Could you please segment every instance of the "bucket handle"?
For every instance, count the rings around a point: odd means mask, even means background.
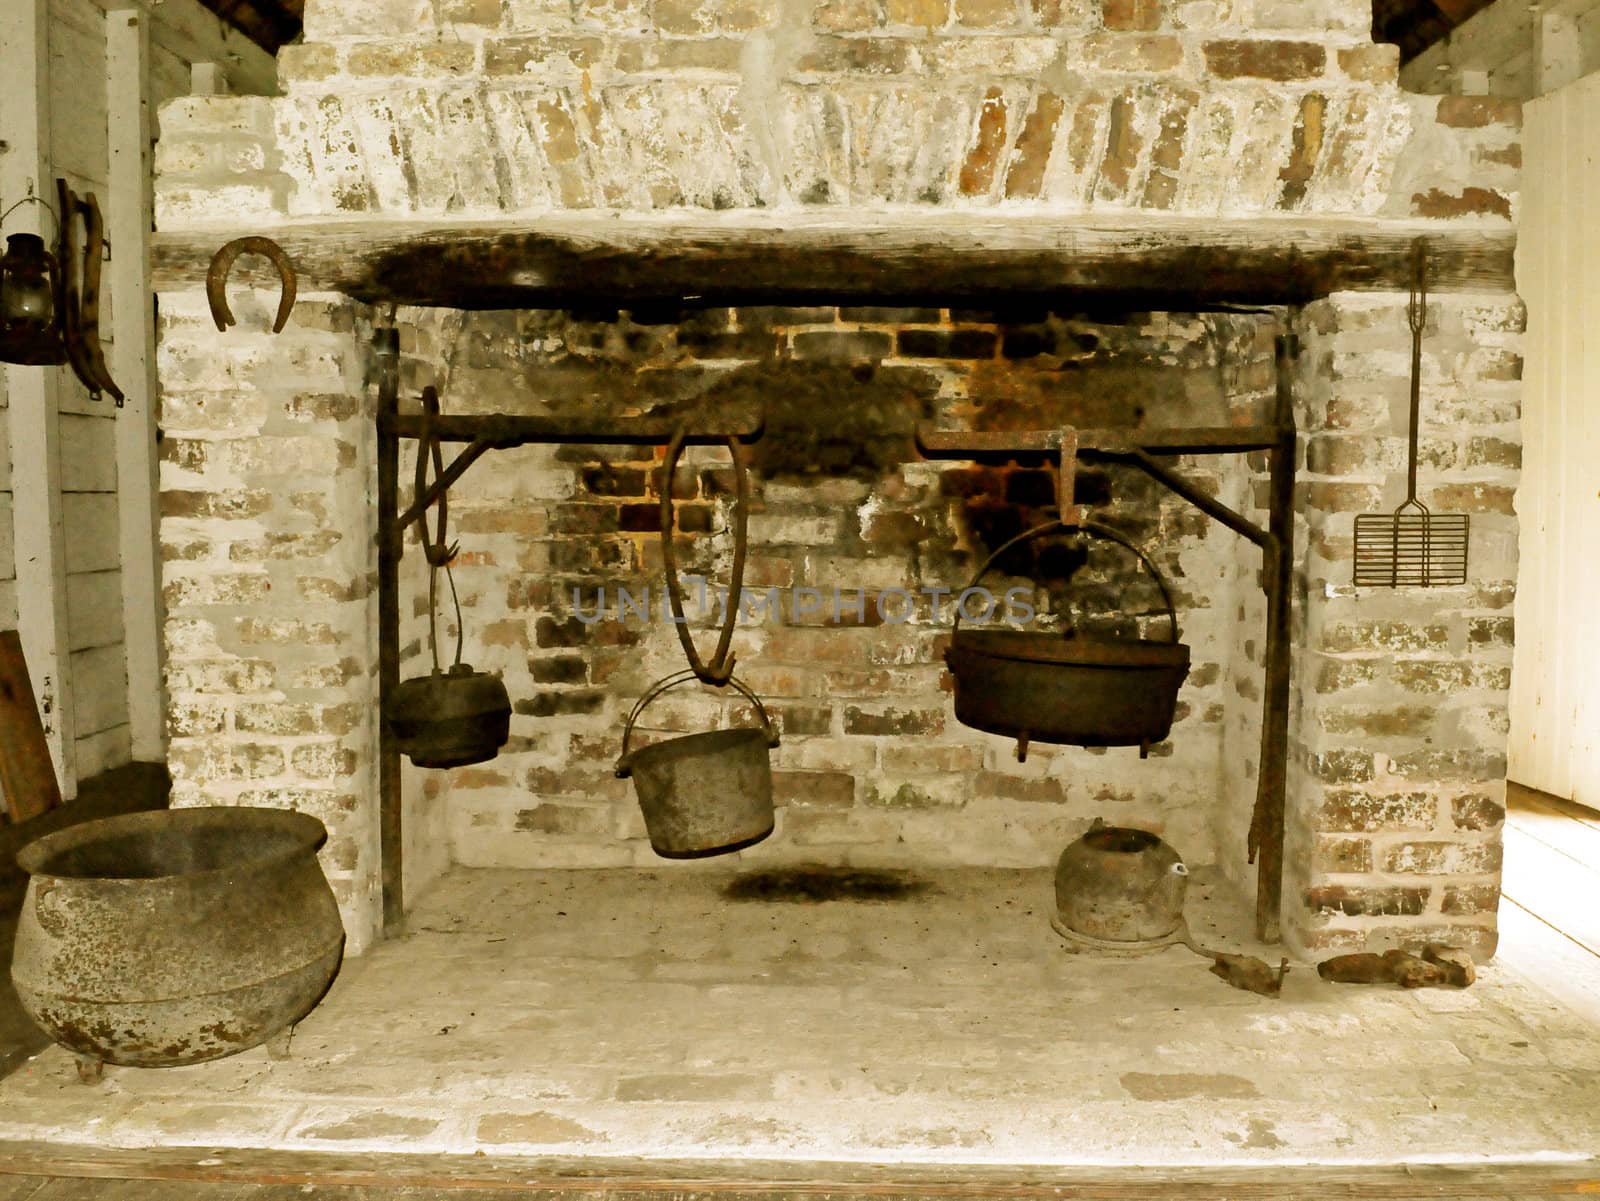
[[[686,428],[679,427],[670,442],[663,465],[660,510],[663,566],[674,625],[693,675],[703,682],[719,687],[731,682],[735,657],[729,650],[738,618],[747,551],[748,483],[744,459],[738,439],[731,435],[725,440],[733,463],[736,493],[733,558],[727,608],[715,650],[709,663],[702,661],[687,625],[673,542],[674,515],[673,498],[676,470],[687,436]]]
[[[1164,578],[1147,555],[1127,538],[1113,529],[1100,523],[1088,521],[1074,525],[1058,520],[1053,520],[1031,528],[1009,539],[987,557],[963,592],[974,588],[987,573],[998,558],[1014,546],[1044,533],[1060,530],[1077,530],[1121,545],[1135,555],[1159,588],[1169,621],[1170,641],[1175,644],[1180,640],[1175,608],[1169,588]],[[959,630],[961,618],[961,604],[958,596],[952,634]]]
[[[629,743],[637,720],[649,703],[670,688],[698,677],[694,669],[687,668],[672,674],[653,685],[635,704],[626,720],[622,748],[615,770],[617,777],[626,777],[631,774]],[[731,676],[726,681],[755,706],[768,746],[779,746],[780,738],[758,696],[739,680]]]

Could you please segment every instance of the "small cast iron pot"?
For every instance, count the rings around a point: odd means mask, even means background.
[[[512,704],[504,684],[498,674],[474,671],[469,665],[457,663],[447,671],[410,679],[397,684],[388,701],[388,723],[402,750],[418,768],[448,768],[493,760],[508,738]]]
[[[1141,756],[1170,732],[1179,690],[1190,669],[1190,647],[1178,641],[1176,614],[1167,585],[1148,557],[1118,532],[1094,523],[1083,523],[1081,531],[1120,544],[1134,554],[1160,587],[1170,625],[1170,640],[1080,638],[1045,632],[960,629],[960,604],[945,660],[954,678],[956,719],[969,727],[1018,739],[1018,759],[1024,759],[1029,741],[1085,746],[1140,746]],[[1037,526],[1005,542],[982,564],[968,588],[975,587],[999,557],[1016,544],[1046,532],[1071,528],[1058,521]]]
[[[632,778],[653,850],[665,858],[694,858],[729,853],[763,840],[775,829],[769,749],[779,744],[779,737],[758,697],[732,676],[727,682],[754,704],[761,724],[757,727],[720,730],[679,736],[631,751],[628,744],[636,722],[646,706],[667,689],[696,678],[696,673],[690,668],[665,678],[643,695],[628,717],[616,775]]]
[[[78,1055],[82,1074],[92,1079],[103,1062],[144,1067],[178,1066],[219,1058],[253,1047],[289,1029],[318,1003],[338,970],[345,938],[335,898],[316,857],[327,830],[308,814],[263,808],[198,807],[127,815],[87,822],[40,838],[20,851],[16,861],[31,875],[16,933],[12,975],[23,1008],[53,1039]]]
[[[1163,939],[1177,931],[1182,922],[1189,872],[1178,853],[1158,836],[1146,830],[1106,825],[1097,818],[1088,832],[1065,848],[1058,861],[1055,877],[1057,922],[1069,932],[1105,942],[1146,942]]]

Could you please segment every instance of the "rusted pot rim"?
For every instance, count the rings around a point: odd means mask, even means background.
[[[985,629],[955,631],[946,657],[954,669],[959,658],[971,657],[1055,666],[1079,665],[1092,667],[1165,669],[1187,666],[1190,660],[1190,648],[1186,644],[1152,640],[1069,638],[1045,632]]]
[[[746,727],[693,733],[676,736],[631,751],[624,762],[628,771],[647,770],[668,762],[738,750],[747,745],[768,748],[768,735],[766,729]]]
[[[307,813],[261,807],[206,806],[130,814],[94,820],[44,836],[17,852],[17,864],[35,878],[69,881],[103,882],[127,885],[151,885],[166,881],[219,879],[243,869],[254,869],[286,862],[319,849],[328,838],[325,824]],[[224,829],[275,829],[293,836],[294,843],[282,849],[215,868],[160,876],[85,876],[63,875],[43,870],[46,863],[59,854],[111,837],[149,832],[202,829],[209,826]]]
[[[431,725],[511,711],[511,704],[501,676],[497,673],[473,670],[470,665],[459,663],[447,671],[435,671],[428,675],[409,678],[398,683],[391,692],[389,702],[391,718]],[[464,697],[488,702],[480,708],[469,711],[440,713],[448,706],[443,702],[455,697]]]

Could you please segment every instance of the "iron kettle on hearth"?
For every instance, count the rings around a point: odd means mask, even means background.
[[[1110,825],[1098,817],[1087,832],[1061,852],[1055,873],[1056,929],[1069,939],[1096,945],[1123,946],[1129,949],[1164,945],[1182,934],[1189,871],[1176,850],[1150,830]]]

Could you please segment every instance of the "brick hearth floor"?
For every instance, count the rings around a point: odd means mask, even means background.
[[[710,873],[455,871],[436,885],[412,915],[410,933],[346,964],[327,999],[299,1028],[289,1061],[271,1061],[262,1049],[187,1070],[110,1069],[98,1087],[78,1084],[68,1055],[51,1047],[0,1084],[0,1138],[130,1147],[156,1145],[601,1156],[1100,1165],[1250,1164],[1582,1160],[1600,1148],[1600,1028],[1497,963],[1462,992],[1325,985],[1308,967],[1292,970],[1278,1000],[1229,989],[1181,948],[1130,961],[1065,954],[1051,929],[1048,872],[928,872],[928,891],[899,902],[725,902],[722,874]],[[1246,928],[1242,905],[1198,879],[1190,917],[1202,940]]]

